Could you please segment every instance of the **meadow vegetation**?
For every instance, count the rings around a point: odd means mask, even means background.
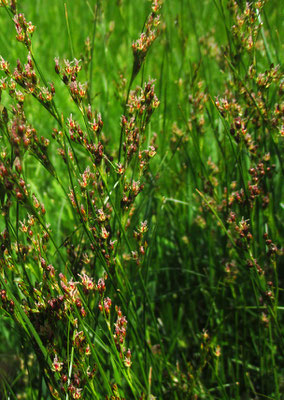
[[[280,399],[284,391],[283,214],[283,187],[284,85],[281,58],[283,30],[280,1],[270,0],[163,0],[76,0],[56,1],[0,0],[0,319],[0,399],[164,399],[243,399]]]

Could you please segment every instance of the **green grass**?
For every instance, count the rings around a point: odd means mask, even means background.
[[[86,0],[47,2],[17,1],[18,10],[37,27],[29,44],[17,42],[10,0],[0,10],[0,55],[9,62],[12,75],[18,59],[23,67],[31,50],[31,65],[38,79],[34,85],[34,96],[26,94],[23,105],[12,88],[0,89],[0,198],[1,202],[0,249],[0,397],[4,399],[111,399],[281,399],[284,388],[283,297],[283,115],[282,22],[280,1],[253,2],[218,0],[164,2],[160,12],[159,33],[151,45],[144,53],[133,53],[132,45],[147,28],[152,2]],[[71,76],[63,79],[64,60],[81,59],[82,70],[71,79],[86,84],[86,96],[70,95]],[[39,87],[49,87],[52,81],[56,92],[49,103],[39,99]],[[93,119],[99,120],[100,112],[103,123],[96,134],[92,129]],[[29,144],[23,144],[32,126],[36,131]],[[55,72],[55,56],[60,58],[61,75]],[[70,126],[70,118],[81,127],[81,134]],[[27,93],[24,77],[16,89]],[[87,107],[90,102],[93,115],[88,119]],[[9,75],[2,70],[0,80]],[[88,291],[84,279],[92,286]],[[123,126],[122,114],[128,122]]]

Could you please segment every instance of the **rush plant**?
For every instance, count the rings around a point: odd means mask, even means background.
[[[281,273],[283,233],[283,76],[280,53],[281,25],[277,11],[280,6],[272,1],[186,1],[144,1],[137,5],[125,0],[114,2],[80,0],[60,4],[55,14],[52,3],[2,0],[0,10],[2,38],[0,44],[0,297],[0,397],[6,399],[245,399],[280,398],[284,388],[283,327],[283,277]]]

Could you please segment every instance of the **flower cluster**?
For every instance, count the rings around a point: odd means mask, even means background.
[[[6,293],[5,289],[1,289],[1,285],[0,287],[0,294],[1,308],[7,312],[7,313],[12,315],[14,312],[15,305],[13,300],[9,300]]]
[[[90,135],[82,130],[78,123],[74,120],[72,114],[67,120],[67,127],[70,135],[70,139],[75,142],[81,144],[90,154],[95,164],[98,165],[100,164],[103,158],[104,154],[103,150],[104,150],[102,142],[100,140],[96,145],[94,142],[94,137],[90,137]],[[89,124],[92,131],[97,137],[100,133],[103,126],[103,122],[100,114],[98,114],[96,121],[95,117]]]
[[[151,80],[145,84],[144,89],[138,88],[130,93],[127,105],[128,114],[121,117],[121,122],[122,129],[125,137],[125,141],[123,144],[123,148],[126,159],[126,164],[127,166],[134,155],[138,153],[141,173],[151,157],[153,157],[156,153],[154,145],[145,151],[140,151],[141,144],[143,143],[145,130],[148,123],[154,111],[159,105],[160,103],[154,91],[154,82]],[[142,124],[138,122],[142,120]]]
[[[260,12],[265,4],[265,0],[258,1],[254,2],[246,2],[244,9],[242,10],[236,1],[232,0],[229,5],[229,8],[232,12],[235,24],[232,27],[232,33],[238,47],[238,51],[242,52],[246,51],[251,52],[255,48],[259,32],[262,26],[262,23],[260,19]]]
[[[0,0],[0,8],[1,6],[4,7],[8,7],[14,15],[16,14],[17,6],[17,0]]]
[[[114,325],[115,326],[114,339],[117,348],[119,352],[120,358],[123,359],[125,365],[128,369],[132,364],[131,359],[131,352],[129,348],[126,352],[125,343],[127,321],[125,316],[123,316],[120,307],[116,307],[117,319]]]
[[[87,92],[87,84],[85,83],[83,84],[77,81],[78,74],[81,69],[80,60],[75,59],[71,61],[67,60],[64,60],[64,67],[60,67],[59,58],[55,58],[55,71],[61,78],[63,82],[68,88],[73,100],[77,103],[81,103],[86,96]]]
[[[31,44],[31,38],[34,32],[35,28],[35,26],[31,23],[33,22],[27,22],[25,18],[24,14],[20,13],[19,14],[15,14],[13,19],[15,26],[15,27],[17,34],[16,39],[19,41],[24,43],[27,47],[28,48],[30,48]]]
[[[152,44],[155,40],[159,34],[160,16],[158,13],[160,11],[162,4],[162,0],[154,0],[152,4],[152,12],[149,16],[146,22],[145,27],[145,32],[142,32],[139,38],[132,44],[132,48],[134,57],[134,61],[132,77],[134,78],[138,73],[146,57],[148,51]]]
[[[31,94],[42,104],[47,108],[51,109],[52,105],[51,104],[55,91],[53,83],[51,83],[49,88],[39,85],[40,82],[35,70],[33,60],[29,51],[27,58],[27,63],[23,65],[21,64],[20,60],[17,60],[17,65],[13,72],[10,71],[10,67],[8,63],[0,56],[0,70],[4,71],[6,75],[11,79],[7,84],[6,78],[1,80],[0,89],[2,90],[9,89],[9,96],[14,97],[18,104],[23,104],[25,99],[25,95]],[[17,85],[24,89],[24,92],[20,91]]]

